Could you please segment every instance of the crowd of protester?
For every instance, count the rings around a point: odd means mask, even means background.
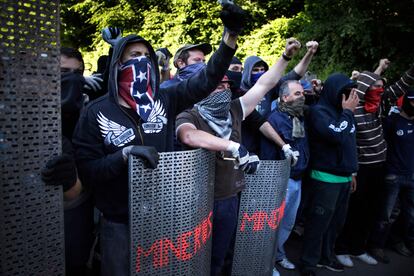
[[[98,71],[91,76],[83,76],[84,64],[81,54],[75,49],[61,48],[62,134],[63,153],[49,160],[42,172],[42,178],[47,185],[62,185],[64,193],[65,223],[66,275],[90,275],[92,266],[95,275],[129,275],[128,195],[128,157],[133,155],[143,159],[150,168],[157,168],[159,152],[201,148],[216,152],[211,270],[211,275],[228,275],[229,258],[237,224],[240,192],[245,188],[244,173],[256,173],[261,160],[291,159],[291,169],[287,187],[285,213],[279,228],[274,275],[279,275],[278,266],[292,270],[298,268],[303,275],[315,275],[320,267],[339,272],[354,265],[354,258],[371,265],[391,262],[384,250],[387,241],[400,254],[411,257],[414,253],[414,68],[410,67],[395,83],[389,83],[381,76],[391,62],[383,58],[374,72],[331,73],[324,82],[306,71],[319,46],[316,41],[306,42],[306,54],[291,71],[285,74],[286,67],[302,46],[297,39],[287,39],[283,55],[275,58],[272,66],[258,56],[247,57],[243,63],[235,56],[237,38],[246,23],[246,13],[236,5],[225,4],[220,15],[224,26],[223,37],[218,48],[206,63],[206,58],[213,50],[209,43],[183,45],[173,56],[166,47],[155,50],[148,41],[137,35],[122,36],[121,30],[113,26],[102,30],[102,38],[112,46],[108,54],[99,59]],[[293,229],[303,237],[303,247],[299,263],[295,264],[289,260],[284,246]],[[175,75],[171,73],[171,60],[176,69]]]

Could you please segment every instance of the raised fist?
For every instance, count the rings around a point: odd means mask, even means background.
[[[293,38],[290,38],[286,40],[285,55],[290,58],[291,58],[296,54],[297,54],[300,48],[301,48],[301,44],[297,39]]]
[[[120,28],[116,27],[107,27],[103,29],[101,33],[102,33],[102,38],[103,38],[105,42],[109,43],[112,47],[117,43],[122,36],[122,31]]]

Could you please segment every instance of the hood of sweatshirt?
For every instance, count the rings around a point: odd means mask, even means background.
[[[324,83],[324,84],[318,104],[319,105],[323,105],[331,107],[337,109],[342,109],[342,98],[341,94],[343,89],[348,88],[356,87],[356,83],[349,79],[349,77],[343,74],[339,73],[335,73],[330,75]]]
[[[259,57],[255,56],[251,56],[246,59],[244,63],[241,84],[241,90],[245,92],[247,91],[253,86],[251,80],[251,73],[253,68],[257,63],[262,62],[266,65],[265,66],[266,72],[268,69],[268,64],[263,60]]]
[[[110,65],[109,74],[108,89],[109,97],[117,103],[118,103],[118,71],[121,64],[121,58],[126,46],[132,43],[143,43],[148,49],[150,55],[151,65],[151,85],[154,97],[156,99],[159,89],[159,85],[160,79],[157,60],[154,49],[148,41],[141,37],[137,35],[129,35],[124,37],[115,45]]]

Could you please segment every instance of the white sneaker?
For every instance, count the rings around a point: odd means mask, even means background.
[[[289,270],[293,270],[295,269],[295,265],[286,258],[284,258],[280,261],[278,261],[278,264],[284,268]]]
[[[272,276],[280,276],[280,274],[276,268],[273,268],[273,272]]]
[[[349,255],[336,255],[336,257],[339,263],[340,263],[344,266],[349,267],[353,267],[354,265]]]
[[[364,253],[362,254],[357,256],[353,256],[356,258],[368,264],[373,265],[375,265],[379,263],[372,257],[366,253]]]

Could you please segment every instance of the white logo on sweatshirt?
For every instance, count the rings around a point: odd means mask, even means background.
[[[101,133],[104,138],[105,145],[113,144],[118,147],[121,147],[135,139],[135,135],[132,128],[128,128],[108,119],[100,111],[97,118],[97,119]]]
[[[347,128],[348,124],[348,122],[346,121],[342,121],[339,126],[339,127],[334,126],[336,125],[330,124],[329,127],[330,128],[334,131],[337,132],[341,132]],[[352,128],[351,131],[352,133]]]
[[[142,124],[142,127],[145,133],[159,133],[167,123],[166,113],[162,104],[159,100],[157,100],[152,108],[150,115],[148,117],[147,122]]]

